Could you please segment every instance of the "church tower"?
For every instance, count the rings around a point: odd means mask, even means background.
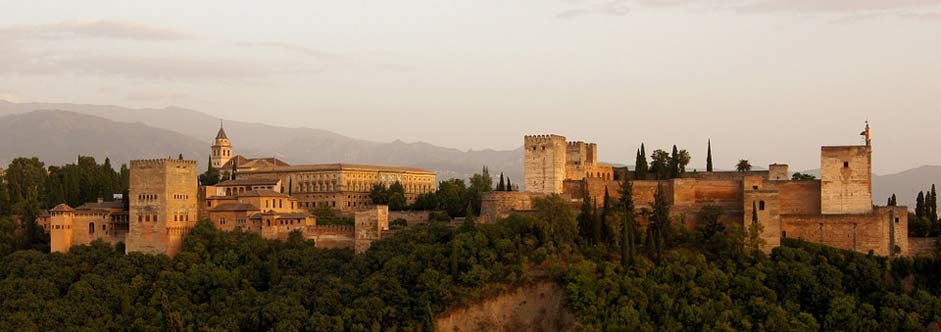
[[[220,128],[215,139],[214,143],[211,147],[211,159],[212,167],[219,169],[229,161],[233,157],[232,152],[232,147],[227,137],[221,122],[220,123]]]

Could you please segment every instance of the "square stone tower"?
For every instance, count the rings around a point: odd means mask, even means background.
[[[525,156],[524,161],[524,177],[526,192],[547,193],[563,193],[563,182],[566,178],[567,145],[565,137],[556,135],[537,135],[533,136],[525,136],[524,141]]]
[[[868,214],[872,212],[871,152],[871,146],[866,145],[862,146],[836,146],[822,147],[821,156],[821,214]]]
[[[126,242],[127,252],[140,252],[154,254],[166,254],[172,256],[181,251],[183,238],[195,225],[198,217],[197,188],[197,162],[189,160],[158,159],[154,160],[135,160],[130,163],[129,216],[129,230]]]

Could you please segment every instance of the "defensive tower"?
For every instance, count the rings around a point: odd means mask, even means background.
[[[556,135],[530,135],[524,137],[524,148],[525,152],[524,163],[524,178],[526,190],[530,192],[543,193],[563,193],[563,182],[566,178],[567,145],[565,137]]]
[[[130,162],[130,178],[129,205],[130,225],[126,243],[127,252],[162,253],[173,256],[182,248],[183,237],[196,224],[198,211],[197,196],[197,161],[169,159],[157,159],[155,160],[135,160]]]

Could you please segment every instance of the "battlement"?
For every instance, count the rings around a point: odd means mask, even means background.
[[[353,225],[314,225],[310,226],[306,226],[306,232],[346,232],[353,233],[355,226]]]
[[[195,166],[198,162],[194,160],[183,160],[168,158],[164,158],[162,159],[154,159],[132,160],[130,162],[131,167],[150,167],[168,165],[166,164],[175,165],[184,165]]]
[[[535,144],[539,144],[553,142],[566,142],[566,137],[552,134],[547,135],[526,135],[524,138],[524,142],[527,146]]]

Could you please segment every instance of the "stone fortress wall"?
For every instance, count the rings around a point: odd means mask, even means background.
[[[822,175],[820,180],[792,180],[786,164],[771,164],[768,171],[730,172],[689,172],[678,178],[666,180],[632,180],[634,201],[637,209],[650,208],[657,191],[662,190],[671,206],[671,213],[675,220],[685,223],[687,227],[695,227],[697,211],[712,204],[723,210],[722,220],[746,226],[752,222],[752,214],[756,211],[763,230],[766,252],[779,245],[782,238],[799,238],[840,248],[884,256],[911,255],[907,230],[907,207],[875,207],[872,202],[871,167],[871,147],[867,125],[865,146],[826,146],[821,148],[821,163]],[[528,193],[485,193],[482,204],[482,222],[489,222],[516,212],[532,211],[532,201],[541,195],[558,194],[579,206],[585,196],[600,202],[606,190],[612,198],[618,198],[622,181],[631,176],[623,170],[618,177],[580,175],[569,168],[574,159],[593,164],[597,157],[595,145],[587,143],[568,144],[563,148],[560,144],[566,137],[555,135],[525,136],[525,176]],[[563,158],[564,163],[554,156],[575,151],[579,158]],[[566,178],[557,186],[559,169],[566,169]]]

